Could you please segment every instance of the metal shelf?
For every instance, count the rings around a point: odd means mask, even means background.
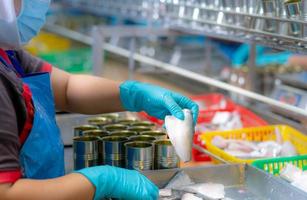
[[[91,36],[86,36],[59,26],[49,25],[45,27],[51,31],[79,41],[87,43],[93,47],[94,74],[101,74],[104,61],[102,54],[106,51],[129,58],[129,74],[133,73],[134,67],[134,60],[166,71],[175,74],[221,89],[244,96],[271,106],[295,113],[307,119],[307,114],[306,110],[286,104],[260,94],[231,85],[208,76],[201,75],[168,63],[163,62],[150,57],[139,54],[135,52],[134,37],[147,37],[151,35],[159,36],[177,33],[178,34],[195,34],[232,41],[251,43],[250,68],[252,72],[254,66],[255,50],[255,44],[260,44],[274,48],[279,49],[302,53],[307,53],[307,37],[304,37],[307,26],[307,21],[303,20],[302,16],[289,18],[285,16],[279,17],[276,15],[265,13],[262,7],[261,0],[255,0],[251,1],[247,0],[209,0],[205,1],[187,0],[139,0],[135,1],[109,0],[63,0],[69,5],[82,11],[100,16],[108,15],[112,15],[130,18],[146,20],[152,25],[152,20],[158,20],[162,28],[155,29],[150,26],[146,28],[110,27],[95,27]],[[105,42],[105,39],[114,35],[132,38],[129,50]],[[295,24],[299,29],[299,33],[295,35],[291,31],[291,25]],[[266,26],[273,23],[273,31]],[[285,33],[281,31],[281,27],[288,29]],[[243,7],[248,3],[250,7]]]
[[[227,91],[236,93],[255,100],[269,105],[275,106],[287,111],[296,113],[301,116],[305,118],[307,117],[307,113],[306,110],[293,106],[286,104],[265,96],[261,95],[257,93],[240,88],[229,84],[215,79],[211,77],[198,74],[171,64],[167,63],[133,52],[129,50],[118,47],[104,42],[103,38],[112,36],[112,30],[118,32],[114,27],[110,27],[110,30],[106,27],[96,27],[93,31],[92,37],[81,34],[56,25],[48,25],[44,28],[47,30],[64,36],[78,41],[93,45],[94,74],[100,74],[102,69],[101,68],[103,62],[101,54],[105,51],[108,51],[112,53],[126,57],[139,62],[148,64],[151,66],[162,69],[168,72],[200,82],[218,88],[222,89]],[[125,32],[125,27],[121,27],[120,31],[121,36],[125,36],[130,37],[133,35],[144,36],[148,36],[148,32],[151,32],[149,28],[136,28],[132,31],[132,27],[127,27]],[[168,32],[162,31],[164,35]],[[155,34],[160,34],[157,30]],[[172,31],[171,34],[175,34]]]
[[[66,4],[83,11],[97,15],[110,15],[136,19],[139,21],[145,20],[150,24],[154,23],[163,24],[164,27],[168,27],[172,29],[188,33],[199,34],[217,38],[240,42],[253,43],[260,44],[282,50],[290,50],[297,53],[307,53],[307,20],[300,10],[288,17],[286,15],[284,4],[280,4],[281,1],[272,1],[271,10],[267,11],[262,4],[265,1],[259,0],[255,0],[251,1],[247,0],[209,0],[205,1],[189,0],[138,0],[134,1],[114,0],[63,0]],[[299,32],[294,33],[292,28]]]
[[[175,1],[166,1],[162,4],[165,9],[160,15],[167,21],[170,28],[183,31],[190,33],[192,32],[213,37],[235,41],[260,44],[282,50],[290,50],[299,53],[307,53],[307,38],[303,36],[307,33],[307,21],[302,20],[302,17],[294,19],[283,17],[270,16],[258,7],[258,13],[248,13],[243,4],[236,7],[222,7],[220,4],[216,5],[205,5],[201,3],[194,2],[193,4],[189,1],[182,1],[185,3],[179,3]],[[229,0],[228,5],[234,5],[238,1],[233,0]],[[294,34],[291,31],[294,26],[298,32]],[[257,1],[259,5],[262,2]]]

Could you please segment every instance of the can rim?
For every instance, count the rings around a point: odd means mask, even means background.
[[[99,141],[99,137],[93,136],[77,136],[73,138],[73,141],[78,142],[86,142]]]
[[[136,141],[132,141],[134,142],[129,142],[125,143],[125,147],[127,148],[131,148],[136,149],[145,148],[143,149],[153,147],[153,145],[151,143],[147,142],[145,142],[141,141],[143,142]]]
[[[158,146],[158,145],[162,145],[173,146],[170,140],[168,139],[165,139],[161,140],[157,140],[153,143]]]
[[[101,139],[105,142],[123,142],[128,140],[128,139],[127,137],[119,136],[114,136],[111,135],[104,137]]]
[[[85,125],[82,125],[74,127],[74,130],[82,130],[80,131],[88,130],[92,130],[99,129],[97,126],[88,124],[83,124]]]

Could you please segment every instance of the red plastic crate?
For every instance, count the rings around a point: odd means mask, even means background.
[[[227,97],[222,94],[216,93],[212,93],[208,94],[196,95],[190,97],[192,100],[198,103],[199,102],[200,104],[204,104],[205,108],[201,108],[200,106],[200,111],[220,111],[233,110],[235,106],[235,104],[231,99]]]

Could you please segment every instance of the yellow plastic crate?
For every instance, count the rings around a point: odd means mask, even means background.
[[[297,130],[291,127],[284,125],[275,125],[273,126],[267,126],[248,128],[241,129],[237,130],[225,131],[207,132],[201,135],[200,137],[205,143],[208,150],[212,153],[223,159],[232,163],[251,163],[258,159],[241,159],[231,155],[222,150],[211,143],[212,139],[216,136],[221,136],[227,139],[238,139],[251,141],[260,142],[270,140],[276,140],[275,128],[278,128],[284,141],[290,141],[295,147],[299,155],[307,154],[307,136],[301,133]]]

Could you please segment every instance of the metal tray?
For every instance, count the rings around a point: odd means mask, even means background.
[[[242,164],[235,164],[231,165],[227,164],[228,165],[222,165],[206,166],[186,168],[181,169],[163,170],[149,171],[143,172],[145,176],[152,180],[159,188],[163,188],[178,171],[183,170],[196,183],[203,183],[210,182],[223,184],[225,187],[226,198],[234,200],[259,200],[269,199],[272,200],[287,200],[291,199],[300,200],[307,200],[307,194],[284,181],[280,179],[251,166]]]

